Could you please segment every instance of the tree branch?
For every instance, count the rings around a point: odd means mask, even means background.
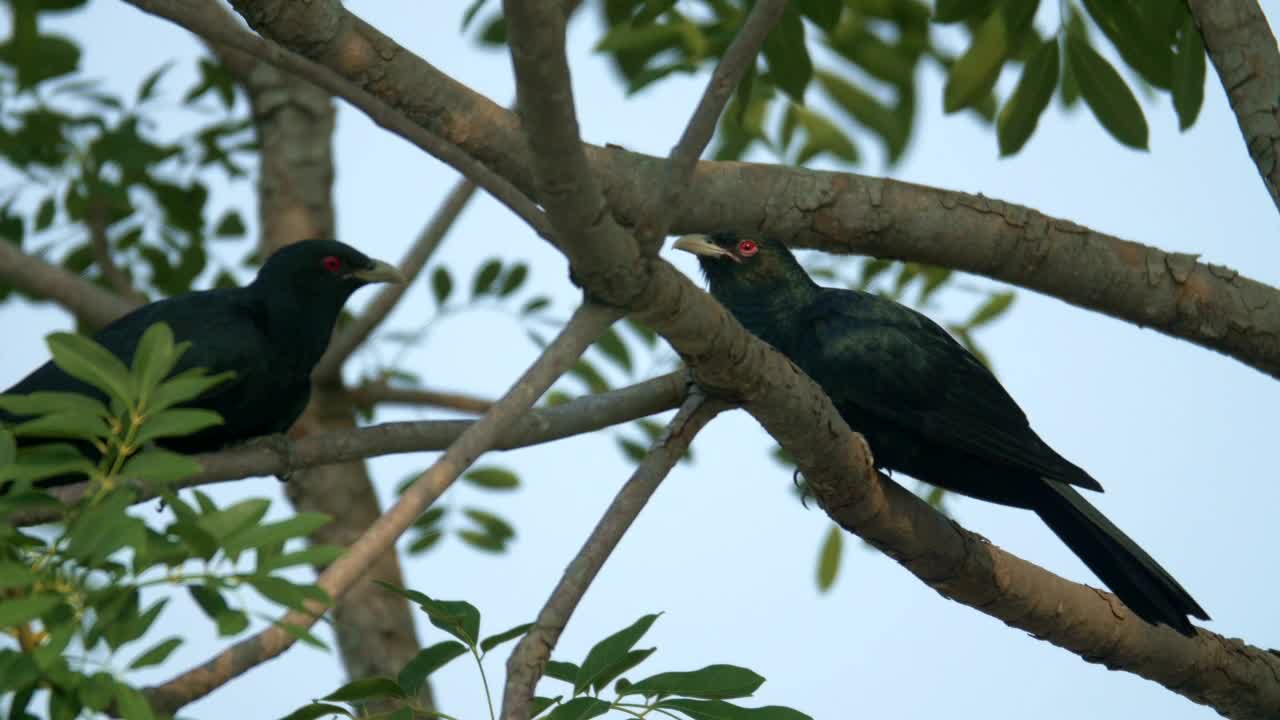
[[[126,0],[131,4],[146,12],[168,19],[207,40],[240,50],[304,79],[357,107],[379,126],[407,140],[449,165],[484,189],[543,236],[549,236],[550,230],[537,206],[508,182],[457,147],[415,123],[378,98],[329,69],[244,30],[233,23],[222,21],[217,14],[207,11],[213,0]],[[356,52],[377,52],[367,46]]]
[[[571,562],[528,633],[522,637],[509,658],[501,717],[505,720],[528,720],[533,692],[554,648],[576,607],[612,552],[657,488],[688,449],[695,435],[711,420],[729,406],[717,400],[708,400],[700,393],[692,393],[668,426],[666,432],[654,445],[616,496],[580,550]]]
[[[617,312],[589,304],[579,307],[559,335],[484,417],[468,428],[431,467],[403,492],[398,501],[373,523],[342,557],[328,565],[316,584],[336,600],[359,579],[372,561],[393,546],[401,534],[482,454],[493,447],[511,425],[545,392],[618,317]],[[276,625],[240,642],[205,663],[145,692],[154,709],[168,715],[219,687],[253,667],[280,654],[294,643],[295,636]],[[282,622],[309,629],[327,608],[315,602],[308,604],[308,612],[290,611]]]
[[[1280,54],[1275,37],[1257,0],[1186,0],[1190,10],[1235,114],[1249,152],[1276,206],[1280,211]]]
[[[193,457],[203,468],[201,472],[162,489],[178,489],[247,478],[289,474],[315,467],[398,453],[438,451],[451,446],[475,421],[460,420],[389,423],[346,431],[314,434],[295,441],[283,436],[272,436],[276,441],[251,442],[246,446]],[[560,405],[533,410],[519,417],[500,437],[493,450],[510,450],[554,441],[598,430],[675,408],[684,396],[687,378],[683,372],[674,372],[617,390],[578,398]],[[15,526],[27,526],[61,520],[62,512],[41,510],[14,514],[11,519]],[[77,503],[88,491],[88,482],[55,488],[51,492],[65,504]],[[160,488],[145,488],[139,496],[138,503],[158,496]]]
[[[457,182],[399,265],[407,281],[403,284],[391,284],[384,286],[370,303],[363,314],[339,333],[332,341],[313,372],[313,377],[320,383],[338,384],[342,365],[360,347],[391,312],[414,281],[477,190],[475,182],[465,178]]]
[[[115,262],[112,257],[107,233],[108,225],[108,214],[103,200],[98,196],[91,200],[87,223],[95,260],[110,285],[120,297],[135,301],[145,302],[145,298],[139,296],[129,278]]]
[[[1225,353],[1266,373],[1280,378],[1280,291],[1223,267],[1201,263],[1190,256],[1122,240],[1022,207],[990,198],[849,173],[833,173],[749,163],[700,162],[696,167],[682,208],[670,226],[679,233],[734,229],[784,238],[794,245],[844,253],[857,253],[947,266],[1009,282]],[[299,4],[278,0],[236,0],[237,9],[260,31],[280,38],[401,111],[408,118],[455,145],[529,194],[536,190],[530,151],[516,116],[441,72],[331,0]],[[654,186],[662,184],[666,171],[663,159],[618,149],[587,146],[587,157],[619,222],[632,225],[643,216]],[[184,14],[171,0],[137,0],[144,7],[163,3],[180,21]]]
[[[492,405],[491,401],[465,394],[420,389],[391,387],[384,382],[374,382],[348,391],[348,396],[355,406],[365,408],[384,404],[419,406],[432,406],[479,414],[486,412]]]
[[[665,189],[655,194],[653,207],[641,216],[637,231],[638,239],[643,249],[660,242],[667,234],[672,218],[678,211],[684,199],[696,162],[711,139],[724,108],[748,70],[752,69],[759,52],[772,29],[782,17],[788,0],[762,0],[757,2],[720,60],[680,139],[669,155],[665,181],[660,187]]]
[[[78,320],[91,327],[101,327],[136,308],[139,304],[134,300],[125,298],[103,289],[83,278],[38,258],[23,253],[15,246],[9,243],[0,243],[0,279],[28,294],[53,300],[76,316]]]

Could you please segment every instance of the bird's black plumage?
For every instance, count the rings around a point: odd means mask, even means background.
[[[94,334],[92,338],[128,365],[145,330],[161,320],[170,326],[176,340],[192,342],[173,372],[201,366],[213,373],[233,370],[234,376],[186,405],[219,412],[225,422],[189,436],[162,440],[161,445],[181,453],[210,452],[253,437],[286,431],[303,411],[310,397],[310,374],[326,348],[343,305],[355,290],[371,282],[404,281],[397,269],[367,257],[354,248],[333,240],[307,240],[284,247],[269,257],[252,283],[240,288],[193,292],[150,303],[116,320]],[[106,400],[102,392],[66,373],[50,360],[4,392],[18,394],[46,391],[75,392]],[[66,475],[40,484],[55,485],[80,479]],[[0,412],[0,423],[17,423],[24,419]],[[23,437],[19,445],[41,442],[39,438]]]
[[[1195,633],[1186,615],[1208,620],[1207,614],[1163,568],[1070,486],[1102,490],[1097,481],[1049,447],[1031,428],[1024,413],[988,369],[938,325],[916,311],[873,294],[818,286],[780,241],[721,234],[683,237],[675,247],[696,253],[712,293],[750,331],[786,355],[822,387],[850,426],[865,436],[878,467],[896,471],[972,497],[1035,511],[1044,521],[1126,605],[1148,622],[1165,624],[1187,635]]]

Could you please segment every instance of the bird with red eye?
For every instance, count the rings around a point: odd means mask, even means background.
[[[324,268],[331,273],[337,273],[342,269],[343,264],[341,259],[334,255],[328,255],[323,258],[322,263]]]

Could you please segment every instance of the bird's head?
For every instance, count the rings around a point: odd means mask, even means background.
[[[357,289],[365,284],[385,282],[403,283],[407,280],[397,268],[383,261],[372,259],[350,246],[333,240],[305,240],[284,247],[272,254],[260,270],[255,283],[277,288],[285,287],[309,297],[333,297],[343,302]]]
[[[680,238],[673,247],[696,255],[702,270],[708,280],[712,294],[722,299],[751,295],[776,294],[788,290],[812,287],[813,283],[787,247],[782,242],[769,238],[740,236],[730,230],[704,235],[688,235]]]

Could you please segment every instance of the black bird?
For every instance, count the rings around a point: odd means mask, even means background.
[[[1167,571],[1083,498],[1071,485],[1101,491],[1098,481],[1051,449],[1031,428],[1024,413],[987,368],[937,324],[912,309],[872,294],[816,285],[783,243],[771,239],[741,238],[732,232],[682,237],[674,247],[696,254],[712,293],[748,330],[786,355],[822,387],[847,423],[865,436],[879,469],[896,471],[975,498],[1034,511],[1132,611],[1152,624],[1163,623],[1189,637],[1195,632],[1186,615],[1208,620],[1207,614]]]
[[[332,240],[306,240],[282,248],[269,257],[252,283],[242,288],[189,292],[142,306],[96,332],[92,337],[129,366],[140,338],[152,324],[163,321],[171,327],[176,341],[191,341],[191,346],[182,356],[174,372],[202,366],[212,374],[234,370],[235,376],[185,405],[219,412],[225,423],[185,437],[164,439],[159,444],[174,451],[188,454],[213,451],[250,438],[286,431],[306,408],[311,388],[310,374],[324,352],[344,303],[359,287],[375,282],[404,282],[404,276],[392,265],[369,258],[351,246]],[[18,394],[46,391],[76,392],[107,401],[103,392],[72,377],[49,361],[4,392]],[[47,486],[79,481],[83,476],[63,476],[38,483]],[[0,412],[0,424],[22,422],[23,418]],[[19,444],[37,444],[44,439],[23,437]]]

